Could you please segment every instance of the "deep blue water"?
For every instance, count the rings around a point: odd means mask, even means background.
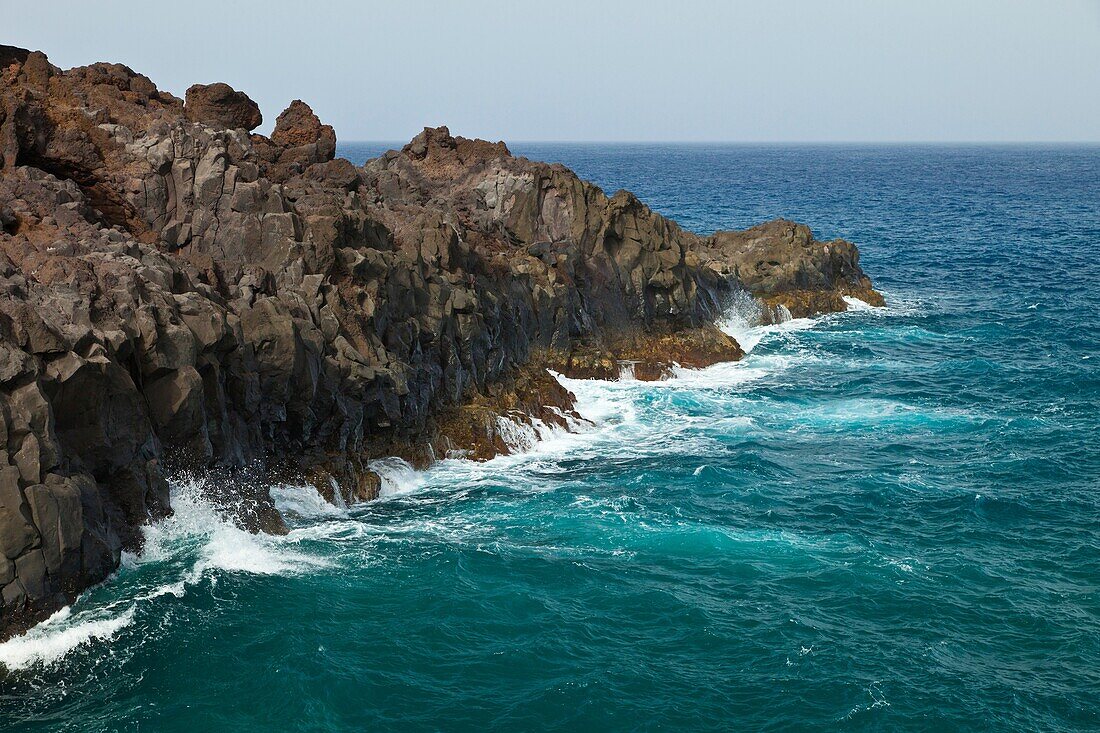
[[[299,488],[278,491],[295,529],[287,539],[252,537],[229,526],[187,486],[176,486],[177,516],[152,530],[145,556],[128,560],[116,579],[86,594],[69,613],[0,648],[0,660],[17,671],[0,682],[0,728],[7,730],[804,730],[1080,730],[1100,728],[1100,156],[1098,147],[631,146],[518,144],[515,153],[564,163],[610,192],[622,186],[695,231],[742,227],[779,215],[809,223],[820,237],[850,238],[890,306],[754,329],[747,309],[732,313],[725,327],[753,349],[745,360],[659,382],[568,382],[597,428],[582,434],[553,436],[528,453],[479,464],[449,460],[420,475],[387,463],[385,499],[349,512],[328,507]],[[357,161],[389,146],[345,143],[340,152]]]

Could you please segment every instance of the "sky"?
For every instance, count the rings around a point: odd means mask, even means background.
[[[265,133],[292,98],[305,99],[342,140],[408,140],[424,126],[449,125],[454,134],[512,141],[928,142],[1100,142],[1100,0],[898,0],[713,2],[704,0],[421,2],[244,2],[197,0],[178,2],[0,0],[0,43],[45,51],[55,65],[66,68],[102,60],[124,63],[181,98],[191,83],[223,81],[249,94],[262,108]]]

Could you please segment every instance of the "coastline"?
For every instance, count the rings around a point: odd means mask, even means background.
[[[216,571],[232,571],[260,575],[292,575],[323,571],[329,561],[295,550],[301,540],[294,533],[320,518],[349,518],[356,507],[306,481],[270,486],[275,505],[284,517],[295,520],[289,536],[259,536],[244,529],[213,491],[207,474],[171,477],[173,506],[185,510],[149,526],[153,536],[141,554],[125,556],[121,568],[127,573],[172,556],[189,537],[200,538],[208,547],[191,568],[183,567],[180,577],[118,603],[85,606],[74,613],[71,606],[64,607],[25,633],[0,642],[0,675],[49,668],[83,645],[111,640],[132,624],[141,607],[164,596],[183,598],[190,587],[204,582]],[[431,479],[432,473],[440,470],[475,475],[481,471],[508,472],[510,464],[526,465],[550,456],[566,456],[584,447],[605,431],[617,429],[628,418],[620,413],[621,405],[601,405],[574,395],[581,388],[600,394],[611,394],[651,383],[656,390],[683,391],[702,383],[737,384],[728,368],[741,369],[740,360],[710,364],[719,373],[710,375],[711,368],[677,367],[660,380],[640,380],[625,372],[613,378],[550,376],[572,396],[577,419],[564,425],[533,420],[523,413],[514,415],[516,428],[491,455],[452,454],[433,461],[415,463],[395,455],[367,461],[364,469],[379,477],[377,494],[371,501],[398,501],[417,495]],[[750,304],[729,313],[722,325],[724,333],[746,343],[746,357],[764,339],[790,331],[815,328],[821,318],[800,318],[778,323],[761,323],[758,310]],[[117,571],[98,585],[101,593],[118,580]],[[741,378],[750,383],[761,376],[754,371]],[[852,311],[873,310],[874,305],[853,305]]]
[[[612,377],[628,362],[640,378],[663,378],[678,364],[700,367],[741,357],[741,346],[713,325],[739,291],[796,316],[847,308],[843,295],[876,299],[852,243],[817,241],[806,227],[781,219],[744,231],[698,237],[655,213],[627,191],[610,196],[561,167],[514,158],[504,144],[453,137],[446,128],[427,129],[408,144],[358,168],[335,156],[336,134],[297,99],[280,115],[271,138],[248,133],[262,118],[249,97],[222,84],[193,86],[185,102],[158,90],[150,80],[121,65],[98,64],[62,72],[39,53],[2,47],[0,65],[4,78],[0,191],[6,193],[0,265],[5,284],[2,394],[7,467],[0,471],[4,494],[3,637],[45,618],[115,570],[123,552],[140,552],[148,523],[172,515],[167,477],[188,472],[214,475],[213,496],[249,531],[286,532],[266,486],[281,480],[307,480],[338,503],[376,498],[381,482],[368,461],[397,454],[417,466],[454,450],[485,459],[509,448],[497,429],[500,418],[567,426],[574,401],[544,370],[547,366],[567,376]]]

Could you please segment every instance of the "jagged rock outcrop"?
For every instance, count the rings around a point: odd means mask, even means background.
[[[807,226],[783,219],[779,219],[741,231],[721,231],[709,237],[698,251],[708,266],[725,276],[734,278],[767,306],[774,308],[781,306],[797,318],[820,313],[846,310],[844,296],[855,297],[877,307],[885,304],[882,296],[873,289],[870,280],[859,266],[859,251],[852,243],[839,239],[826,242],[817,241]]]
[[[852,244],[815,242],[806,228],[786,222],[704,238],[684,231],[624,191],[609,196],[564,168],[513,157],[504,144],[453,137],[446,128],[427,129],[406,146],[359,167],[335,158],[335,133],[299,100],[280,115],[271,138],[249,133],[261,120],[254,102],[223,84],[191,87],[185,104],[125,66],[103,63],[62,72],[40,53],[0,46],[0,621],[0,638],[36,621],[115,569],[122,548],[140,548],[142,524],[172,511],[167,478],[185,470],[204,472],[213,495],[253,530],[284,530],[264,487],[272,478],[309,480],[327,495],[358,502],[377,496],[378,480],[366,464],[371,458],[399,454],[420,465],[451,451],[479,460],[509,450],[508,431],[526,424],[577,425],[572,397],[545,368],[576,376],[616,378],[622,361],[632,362],[638,378],[660,378],[676,363],[698,367],[742,356],[739,345],[713,325],[731,294],[746,288],[768,303],[799,313],[844,308],[844,293],[875,300]]]
[[[272,142],[289,150],[304,148],[314,152],[303,155],[303,159],[311,163],[330,160],[335,156],[336,138],[334,130],[331,126],[322,124],[309,105],[300,100],[295,100],[278,116],[271,138]]]

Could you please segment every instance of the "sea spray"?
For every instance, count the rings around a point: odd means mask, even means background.
[[[63,608],[24,634],[0,643],[0,678],[4,669],[14,672],[38,666],[48,666],[58,663],[67,655],[80,648],[95,642],[104,642],[112,640],[118,632],[133,621],[135,608],[132,604],[124,610],[116,613],[112,607],[74,614],[70,607]]]
[[[637,362],[633,360],[619,360],[618,363],[619,371],[618,380],[624,382],[637,381],[635,370]]]
[[[417,471],[413,466],[403,459],[396,457],[386,457],[373,460],[368,464],[368,468],[379,476],[381,481],[380,494],[383,498],[413,491],[423,485],[424,476],[423,472]]]
[[[252,533],[237,527],[229,517],[204,496],[202,479],[174,482],[170,488],[174,515],[144,527],[145,542],[141,554],[125,553],[119,571],[103,585],[87,592],[72,606],[65,608],[24,634],[0,644],[0,661],[9,671],[56,664],[72,652],[93,644],[111,641],[123,628],[133,625],[139,611],[149,624],[159,614],[148,608],[166,597],[182,598],[189,587],[228,572],[264,575],[294,575],[332,566],[332,560],[296,550],[287,538]],[[288,515],[311,516],[339,514],[339,509],[323,501],[312,487],[277,485],[271,491]],[[107,593],[112,585],[131,589],[130,594],[101,606],[86,597]]]
[[[285,517],[307,518],[329,516],[342,516],[346,514],[348,508],[344,501],[340,491],[333,491],[333,502],[326,500],[317,490],[314,486],[307,484],[275,484],[268,489],[278,511]]]
[[[247,531],[236,525],[224,512],[205,497],[203,481],[199,479],[174,482],[171,488],[173,515],[145,528],[145,545],[137,563],[173,561],[189,567],[186,578],[190,582],[196,582],[205,575],[221,571],[263,574],[281,574],[303,572],[309,568],[328,565],[325,559],[304,554],[289,548],[280,537]],[[310,499],[309,505],[319,506],[315,499]]]
[[[881,310],[881,308],[870,304],[858,298],[850,296],[841,296],[847,305],[849,311],[858,311]]]
[[[726,305],[723,316],[717,324],[722,331],[736,340],[746,354],[752,352],[764,337],[777,327],[792,321],[790,312],[785,306],[781,305],[766,309],[748,291],[738,290],[731,295]],[[798,319],[811,323],[813,319]]]

